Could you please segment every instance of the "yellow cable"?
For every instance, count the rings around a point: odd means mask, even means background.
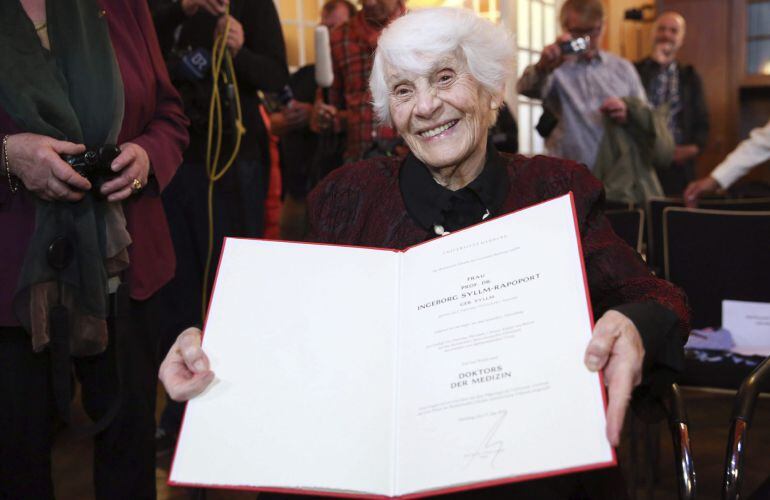
[[[231,55],[227,50],[226,37],[230,27],[229,4],[225,13],[227,19],[224,32],[216,38],[212,50],[212,93],[210,104],[205,164],[206,172],[209,181],[207,201],[208,207],[208,248],[203,277],[201,302],[202,308],[202,320],[205,321],[207,310],[208,296],[207,292],[214,242],[214,226],[213,203],[214,183],[221,179],[234,163],[240,148],[245,129],[242,123],[242,111],[236,76]],[[234,90],[236,122],[235,143],[230,156],[220,170],[217,168],[222,150],[223,136],[223,124],[221,96],[219,90],[219,82],[220,74],[226,83],[232,83]],[[213,158],[211,148],[214,147]],[[223,62],[225,66],[223,71]]]

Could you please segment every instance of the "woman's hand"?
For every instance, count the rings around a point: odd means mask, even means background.
[[[605,383],[608,389],[607,427],[606,434],[612,446],[618,446],[626,412],[633,390],[642,381],[642,369],[645,352],[639,332],[631,320],[620,312],[609,310],[595,324],[593,334],[585,353],[585,365],[592,371],[603,370]]]
[[[176,401],[186,401],[200,394],[214,380],[214,373],[210,370],[208,358],[201,348],[201,331],[197,328],[191,327],[182,332],[178,337],[161,364],[159,371],[159,378],[163,384],[169,396]]]
[[[91,189],[91,184],[87,179],[79,175],[71,166],[61,159],[60,155],[65,154],[71,155],[84,153],[85,145],[58,140],[42,135],[27,133],[8,135],[6,144],[7,148],[6,152],[11,173],[21,180],[27,190],[48,201],[55,200],[78,201],[83,198],[85,192]]]
[[[111,163],[111,170],[120,175],[104,183],[99,191],[111,202],[122,201],[139,191],[147,185],[150,168],[148,153],[139,145],[129,142],[121,145],[121,154]]]

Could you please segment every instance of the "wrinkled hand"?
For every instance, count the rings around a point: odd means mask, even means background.
[[[627,119],[627,107],[624,101],[617,97],[608,97],[603,103],[600,108],[601,112],[607,115],[616,122],[620,124],[626,123]]]
[[[244,43],[244,33],[243,28],[240,22],[231,16],[223,16],[218,19],[215,32],[215,38],[221,36],[224,32],[229,19],[229,28],[225,38],[225,42],[230,52],[232,57],[235,57],[242,47]]]
[[[41,198],[49,201],[54,200],[79,201],[91,187],[90,182],[76,172],[71,166],[61,159],[60,155],[65,154],[73,155],[85,152],[85,145],[58,140],[42,135],[27,133],[8,135],[7,142],[7,155],[11,173],[20,179],[26,189],[34,193]]]
[[[182,332],[178,337],[161,364],[159,371],[159,378],[163,384],[168,394],[173,400],[181,402],[186,401],[202,393],[205,389],[214,379],[214,372],[210,370],[210,366],[208,358],[201,348],[201,331],[197,328],[191,327]]]
[[[310,119],[310,126],[311,130],[317,133],[333,130],[335,132],[340,132],[337,129],[336,119],[338,112],[337,108],[331,105],[325,104],[321,98],[317,98],[315,101]]]
[[[134,143],[127,142],[121,145],[121,154],[111,163],[111,171],[120,173],[118,176],[106,182],[102,185],[100,190],[102,194],[106,196],[108,201],[112,202],[125,200],[136,192],[133,186],[134,178],[140,182],[142,187],[146,186],[148,181],[150,168],[149,158],[146,151],[140,146]]]
[[[618,446],[626,411],[634,388],[641,382],[643,364],[645,352],[639,332],[631,320],[620,312],[609,310],[595,324],[593,334],[585,353],[585,364],[592,371],[603,370],[605,383],[608,389],[607,427],[606,429],[607,437],[612,446]]]
[[[687,207],[697,207],[697,200],[704,195],[713,193],[722,188],[713,177],[707,176],[705,177],[689,183],[684,192],[683,196]]]
[[[200,8],[204,9],[208,13],[215,16],[219,16],[225,13],[225,6],[229,4],[229,0],[181,0],[181,7],[186,16],[191,16],[197,13]]]

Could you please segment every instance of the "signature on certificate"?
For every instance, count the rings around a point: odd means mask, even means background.
[[[474,461],[479,460],[488,461],[490,467],[494,467],[496,458],[504,451],[504,444],[502,440],[496,438],[496,435],[507,415],[507,410],[502,410],[496,413],[497,417],[490,429],[489,429],[480,443],[473,452],[465,454],[466,461],[464,468],[469,467]]]

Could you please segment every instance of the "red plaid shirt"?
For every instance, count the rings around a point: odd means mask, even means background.
[[[334,80],[330,94],[330,104],[347,111],[347,141],[344,157],[345,162],[361,160],[378,139],[391,140],[397,137],[396,131],[388,126],[376,126],[376,121],[371,104],[372,98],[368,86],[368,82],[372,68],[377,39],[380,32],[364,21],[363,12],[359,13],[347,23],[332,31],[330,41],[334,75]]]

